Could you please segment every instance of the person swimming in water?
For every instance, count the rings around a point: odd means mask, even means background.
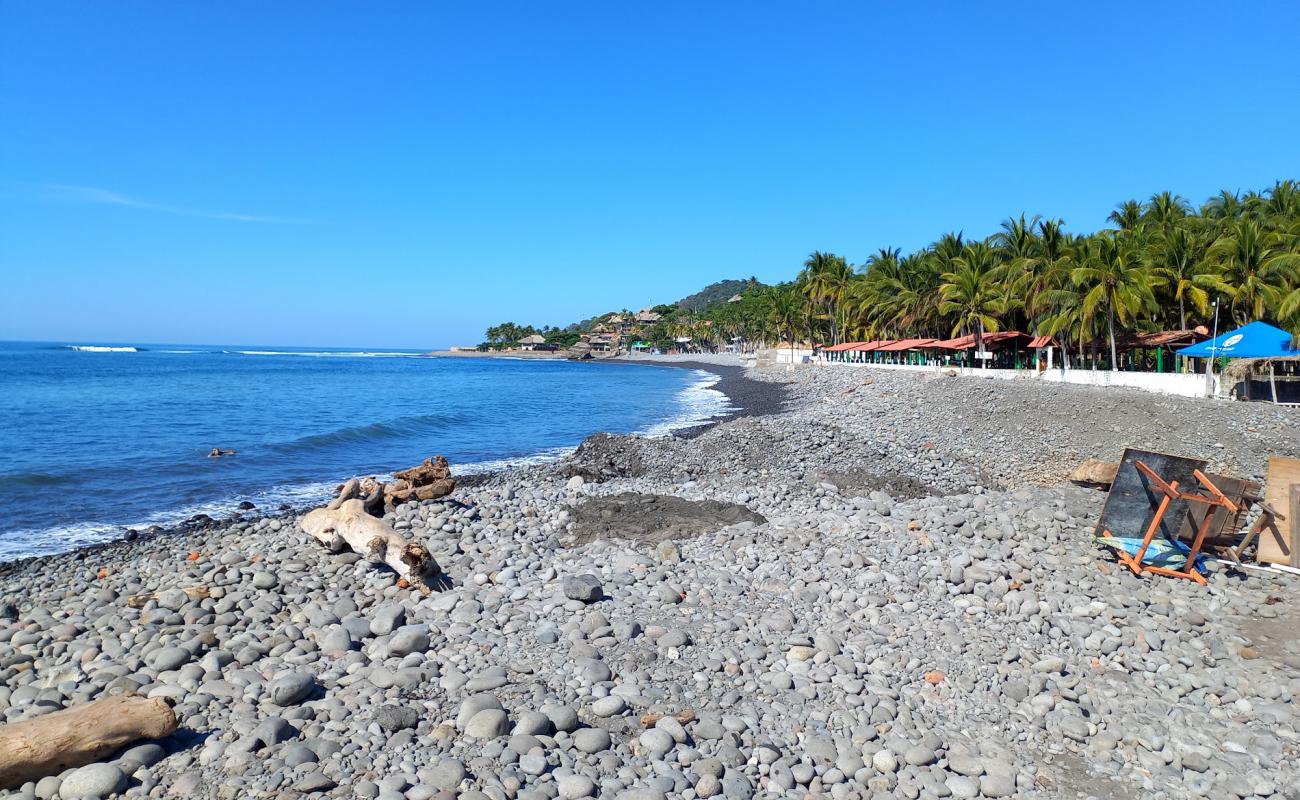
[[[206,456],[210,458],[218,458],[224,456],[232,456],[236,454],[235,449],[225,449],[214,447]]]

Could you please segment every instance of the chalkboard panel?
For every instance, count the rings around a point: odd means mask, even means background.
[[[1143,538],[1164,496],[1135,465],[1139,460],[1167,482],[1177,482],[1181,491],[1196,491],[1200,486],[1192,472],[1206,468],[1207,461],[1147,451],[1126,448],[1095,533],[1101,536],[1103,529],[1120,538]],[[1176,499],[1171,501],[1168,510],[1162,519],[1158,534],[1170,540],[1174,540],[1188,513],[1188,502]]]

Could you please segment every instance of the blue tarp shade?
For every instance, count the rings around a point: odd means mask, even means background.
[[[1206,358],[1216,357],[1243,358],[1272,358],[1292,356],[1300,356],[1300,351],[1291,347],[1292,335],[1286,331],[1260,321],[1256,321],[1212,339],[1176,351],[1177,355]]]

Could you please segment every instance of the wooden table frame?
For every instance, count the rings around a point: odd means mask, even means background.
[[[1181,569],[1175,569],[1143,564],[1142,561],[1150,544],[1156,535],[1171,502],[1176,499],[1225,508],[1231,515],[1238,512],[1238,506],[1220,491],[1214,483],[1199,470],[1193,470],[1194,477],[1207,493],[1182,491],[1177,481],[1167,482],[1143,462],[1138,460],[1133,463],[1138,471],[1148,478],[1163,497],[1146,532],[1141,546],[1136,554],[1130,555],[1121,549],[1115,551],[1118,559],[1136,575],[1146,572],[1171,577],[1187,579],[1202,585],[1207,583],[1195,565],[1214,518],[1214,508],[1209,509],[1200,525],[1186,560]],[[1108,530],[1103,530],[1104,537],[1114,535]]]

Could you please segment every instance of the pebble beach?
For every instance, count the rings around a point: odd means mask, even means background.
[[[567,459],[477,476],[444,499],[403,505],[385,518],[399,532],[427,546],[444,572],[438,592],[399,588],[392,573],[351,553],[330,553],[300,531],[297,511],[197,525],[78,551],[0,565],[0,722],[15,722],[119,693],[169,698],[181,725],[176,734],[10,790],[20,798],[359,798],[387,800],[660,800],[664,798],[1241,798],[1300,799],[1300,577],[1214,566],[1207,585],[1129,573],[1092,540],[1105,492],[1069,484],[1067,474],[1087,457],[1116,460],[1125,445],[1202,457],[1219,473],[1261,480],[1268,455],[1300,456],[1300,414],[1294,409],[1069,386],[832,367],[750,367],[723,358],[665,364],[715,370],[735,412],[712,425],[669,437],[593,436]]]

